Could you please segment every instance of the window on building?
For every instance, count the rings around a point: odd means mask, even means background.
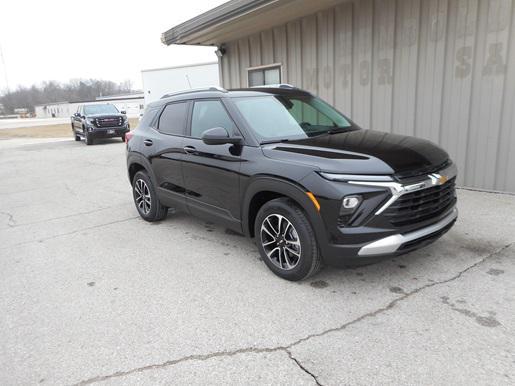
[[[248,68],[248,83],[249,87],[268,85],[277,84],[281,84],[281,65],[272,65],[271,66],[252,68]]]
[[[163,111],[159,119],[159,123],[158,130],[166,134],[179,135],[184,135],[185,133],[187,113],[188,111],[188,102],[181,102],[167,105]]]
[[[234,135],[236,130],[235,125],[220,101],[216,100],[207,100],[195,102],[193,111],[191,127],[191,136],[200,139],[204,131],[217,127],[223,127],[228,131],[230,135]]]

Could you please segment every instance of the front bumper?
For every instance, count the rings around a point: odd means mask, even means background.
[[[323,254],[325,263],[332,266],[340,266],[340,267],[366,264],[378,262],[389,256],[401,255],[428,245],[435,241],[446,233],[454,224],[458,215],[458,209],[454,207],[436,222],[418,229],[402,233],[396,233],[386,232],[381,235],[380,232],[375,235],[379,237],[374,240],[357,244],[328,244],[323,249]]]
[[[122,126],[124,127],[116,127],[96,128],[94,127],[90,129],[87,130],[89,130],[88,134],[94,138],[105,138],[120,137],[126,133],[130,131],[130,129],[126,126]]]
[[[360,256],[372,256],[394,254],[400,251],[406,252],[417,248],[435,240],[446,232],[453,225],[456,220],[459,212],[455,206],[446,217],[436,223],[409,233],[392,235],[367,244],[359,249],[358,254]]]

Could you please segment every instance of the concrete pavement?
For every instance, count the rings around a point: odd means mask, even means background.
[[[117,139],[86,147],[82,142],[20,139],[0,141],[0,332],[0,384],[292,384],[352,385],[371,384],[514,384],[515,373],[515,196],[458,190],[460,215],[457,225],[438,242],[425,249],[370,266],[345,270],[327,269],[307,282],[291,283],[278,279],[266,268],[252,242],[213,224],[178,213],[155,225],[140,220],[133,205],[125,169],[124,144]]]

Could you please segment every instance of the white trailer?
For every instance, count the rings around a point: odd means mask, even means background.
[[[211,86],[220,86],[218,62],[210,62],[208,63],[203,63],[155,69],[142,70],[142,81],[144,93],[145,105],[161,98],[163,95],[177,91],[195,88],[199,88]]]

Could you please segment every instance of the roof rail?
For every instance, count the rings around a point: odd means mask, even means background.
[[[250,87],[253,88],[280,88],[290,89],[294,89],[298,88],[294,86],[289,84],[283,83],[279,84],[274,84],[255,86]]]
[[[209,86],[209,87],[190,89],[183,90],[165,94],[160,99],[168,98],[174,96],[192,93],[197,92],[204,92],[215,91],[224,92],[224,93],[228,92],[227,90],[221,87],[217,86]]]

